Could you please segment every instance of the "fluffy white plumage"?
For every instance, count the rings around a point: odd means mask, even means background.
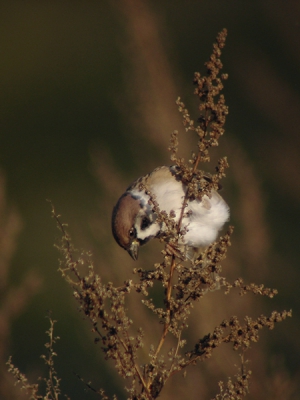
[[[164,226],[156,222],[156,217],[149,202],[149,195],[145,191],[139,189],[141,182],[145,185],[152,195],[155,195],[155,199],[159,206],[160,210],[166,211],[169,215],[172,209],[175,213],[175,221],[178,222],[179,220],[186,191],[186,187],[175,175],[175,167],[169,167],[163,166],[156,169],[151,173],[133,183],[121,197],[114,209],[112,220],[112,228],[115,239],[122,247],[126,249],[133,258],[137,258],[139,245],[146,243],[150,239],[157,236],[164,231]],[[212,190],[210,198],[204,194],[201,201],[198,200],[188,201],[188,205],[184,212],[189,214],[182,219],[182,228],[186,228],[186,232],[179,243],[188,247],[195,248],[204,248],[211,244],[216,238],[220,230],[229,217],[229,207],[217,191]]]

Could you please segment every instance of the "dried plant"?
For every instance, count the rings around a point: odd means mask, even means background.
[[[245,284],[240,277],[231,283],[221,276],[221,263],[226,257],[234,227],[229,227],[227,232],[205,250],[198,254],[190,261],[186,260],[185,250],[178,246],[179,239],[186,233],[180,224],[185,214],[186,202],[191,199],[201,199],[204,194],[210,197],[212,189],[217,190],[228,166],[226,157],[220,158],[215,173],[208,179],[204,179],[204,172],[198,166],[210,161],[210,148],[218,146],[220,137],[224,134],[224,124],[228,111],[224,97],[221,93],[227,74],[221,74],[222,66],[220,58],[225,42],[227,33],[225,29],[218,34],[210,60],[206,63],[207,75],[201,76],[199,72],[194,75],[195,93],[199,100],[199,116],[196,124],[192,119],[182,100],[178,99],[177,104],[182,117],[186,132],[195,135],[197,142],[197,151],[192,154],[188,162],[178,156],[179,141],[177,130],[171,136],[170,149],[172,162],[177,165],[177,177],[188,187],[183,203],[179,222],[175,223],[173,213],[168,214],[158,206],[154,196],[149,193],[151,204],[159,220],[164,222],[167,228],[161,240],[165,244],[162,261],[155,263],[153,268],[138,268],[133,271],[135,276],[129,278],[119,287],[110,282],[105,283],[95,271],[92,255],[88,252],[78,252],[74,247],[65,225],[53,207],[52,213],[62,234],[62,241],[58,247],[63,256],[59,270],[73,289],[74,296],[80,305],[80,309],[92,324],[92,330],[96,336],[95,342],[100,345],[106,360],[112,360],[118,372],[124,379],[128,399],[155,399],[160,395],[168,379],[180,372],[185,372],[188,367],[211,357],[216,349],[226,343],[241,354],[241,365],[234,379],[228,378],[227,383],[219,382],[219,392],[214,399],[240,399],[248,393],[251,373],[244,353],[259,339],[259,331],[264,327],[272,329],[276,323],[291,315],[290,311],[277,312],[273,311],[270,316],[262,315],[254,319],[246,315],[242,320],[234,316],[223,320],[206,335],[193,344],[184,338],[195,303],[200,301],[206,294],[219,288],[226,296],[233,290],[238,290],[241,296],[249,293],[258,294],[272,298],[277,292],[260,284]],[[134,324],[127,309],[128,299],[135,292],[140,295],[142,303],[153,312],[162,328],[160,336],[156,337]],[[159,305],[148,295],[154,285],[160,286],[163,302]],[[103,400],[108,398],[102,389],[98,390],[92,388]],[[147,338],[152,345],[141,352]]]
[[[60,338],[54,335],[54,326],[56,321],[52,319],[50,315],[48,317],[50,324],[50,329],[46,332],[49,338],[49,342],[46,343],[45,346],[47,350],[47,354],[41,356],[45,363],[48,368],[48,377],[41,380],[45,383],[46,389],[45,395],[38,395],[39,388],[39,384],[30,384],[27,379],[25,375],[21,373],[19,369],[13,365],[11,357],[9,359],[7,363],[8,367],[8,371],[15,377],[16,383],[21,385],[20,389],[30,396],[29,398],[33,400],[45,399],[48,400],[58,400],[60,396],[61,392],[60,387],[60,380],[57,376],[57,373],[54,366],[54,357],[58,355],[54,352],[54,345]]]
[[[42,280],[33,272],[28,272],[18,285],[11,286],[9,280],[11,261],[16,249],[18,237],[22,227],[22,222],[18,212],[12,207],[7,204],[5,186],[5,180],[4,175],[0,171],[0,284],[1,294],[0,317],[0,398],[16,398],[20,399],[19,393],[15,391],[11,377],[7,372],[7,368],[6,364],[13,322],[26,308],[33,296],[37,293],[41,286]]]

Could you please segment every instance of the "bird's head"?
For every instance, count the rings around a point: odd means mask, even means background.
[[[130,192],[126,192],[119,200],[113,210],[112,217],[112,229],[113,235],[117,243],[127,251],[134,260],[138,260],[139,247],[147,242],[158,234],[160,229],[159,225],[155,221],[155,215],[148,204],[148,200],[141,197],[132,195]]]

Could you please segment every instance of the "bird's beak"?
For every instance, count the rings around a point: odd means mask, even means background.
[[[133,259],[134,260],[136,261],[138,259],[139,247],[140,245],[138,241],[136,240],[134,240],[131,244],[131,245],[128,250],[127,250],[129,254]]]

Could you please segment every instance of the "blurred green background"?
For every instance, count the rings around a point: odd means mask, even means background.
[[[0,1],[0,102],[0,169],[5,180],[6,206],[1,199],[3,225],[9,212],[17,212],[22,225],[10,258],[4,257],[9,272],[2,273],[1,298],[4,305],[13,289],[21,286],[30,272],[39,277],[41,285],[7,321],[3,336],[2,362],[12,355],[14,363],[33,381],[45,371],[40,356],[44,351],[48,321],[44,318],[49,308],[57,322],[56,331],[61,338],[57,345],[57,369],[62,381],[62,390],[73,399],[96,398],[91,392],[86,392],[72,372],[123,398],[122,385],[110,367],[103,363],[100,349],[95,351],[89,325],[77,311],[71,290],[58,273],[58,253],[53,245],[60,237],[51,215],[50,198],[65,221],[77,247],[93,251],[98,272],[107,280],[118,276],[118,268],[128,268],[129,274],[134,264],[113,241],[110,231],[109,213],[115,201],[130,182],[159,165],[170,163],[166,149],[171,131],[182,127],[174,100],[180,95],[196,119],[197,100],[193,95],[192,77],[195,71],[205,72],[203,65],[208,58],[217,33],[225,26],[228,30],[228,40],[222,56],[224,71],[230,75],[224,92],[230,112],[226,125],[226,134],[221,144],[220,155],[228,155],[231,168],[228,172],[228,184],[224,180],[224,196],[231,206],[232,222],[236,227],[232,249],[237,265],[238,274],[251,281],[278,288],[279,295],[262,306],[268,309],[293,309],[294,316],[266,334],[265,355],[281,366],[279,379],[285,389],[286,399],[296,398],[295,382],[299,379],[299,253],[300,79],[300,2],[217,0],[189,1],[73,1]],[[109,264],[111,252],[117,252],[121,265]],[[193,148],[187,140],[183,151],[186,157]],[[275,398],[262,389],[262,399]],[[252,229],[243,227],[248,215]],[[242,236],[247,243],[234,248]],[[257,253],[256,248],[262,241],[263,249]],[[251,198],[259,192],[259,200]],[[240,181],[247,184],[239,189]],[[261,224],[254,225],[257,217]]]

